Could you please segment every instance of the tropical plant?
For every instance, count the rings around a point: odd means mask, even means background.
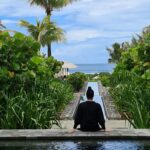
[[[0,32],[0,85],[0,128],[15,129],[22,128],[26,129],[31,128],[51,128],[53,124],[57,124],[59,127],[59,113],[64,107],[73,97],[73,91],[71,85],[62,81],[58,80],[54,78],[55,73],[59,72],[63,63],[58,61],[51,57],[45,58],[39,54],[40,44],[31,37],[24,35],[20,33],[16,33],[12,36],[7,32]]]
[[[101,81],[103,86],[109,87],[110,85],[111,80],[110,82],[111,74],[108,72],[100,72],[102,73],[90,74],[86,74],[86,75],[88,79],[88,81],[93,82]]]
[[[140,77],[134,73],[132,73],[128,71],[124,71],[124,72],[117,73],[117,74],[113,76],[112,84],[114,85],[110,91],[112,96],[115,101],[116,105],[117,105],[119,110],[124,117],[129,121],[134,128],[150,128],[150,101],[149,96],[150,98],[149,88],[150,84],[148,85],[146,80],[141,77]],[[128,81],[127,79],[128,77]]]
[[[47,15],[47,16],[51,16],[52,15],[52,11],[55,9],[59,9],[58,10],[67,5],[70,3],[74,2],[72,1],[77,1],[75,0],[29,0],[30,4],[33,5],[42,6],[40,7],[44,8]],[[51,56],[51,42],[53,41],[50,41],[47,46],[48,46],[48,56]],[[50,18],[49,21],[50,23]]]
[[[51,16],[46,16],[41,22],[38,20],[36,21],[36,25],[30,24],[29,22],[22,20],[21,20],[19,24],[24,27],[27,28],[28,31],[31,35],[36,41],[41,42],[39,43],[43,46],[49,45],[50,42],[56,42],[63,41],[65,40],[63,30],[61,28],[57,27],[56,27],[55,23],[53,23],[49,21],[50,17]],[[49,50],[48,51],[49,53]]]
[[[87,80],[87,76],[84,74],[79,72],[75,72],[77,73],[74,73],[68,76],[67,78],[68,84],[69,82],[72,86],[75,92],[79,91],[83,86],[86,80]]]
[[[121,47],[123,46],[118,43],[114,43],[112,46],[112,48],[107,48],[107,52],[108,51],[111,58],[110,57],[108,61],[110,62],[108,63],[116,63],[120,60],[121,54],[123,51],[124,53],[124,49]]]
[[[110,76],[111,83],[110,81],[111,88],[110,90],[111,94],[119,109],[127,120],[131,123],[134,128],[150,128],[150,75],[150,35],[149,30],[150,29],[146,28],[141,35],[138,36],[138,39],[133,39],[132,37],[132,41],[131,43],[125,52],[121,53],[121,56],[117,64],[111,77]]]
[[[59,114],[60,112],[64,107],[73,97],[72,88],[66,83],[62,83],[59,81],[55,81],[51,79],[47,80],[49,81],[43,80],[36,80],[26,88],[25,89],[26,85],[22,84],[20,89],[14,93],[14,91],[12,91],[8,95],[7,90],[2,91],[4,92],[2,93],[6,95],[5,99],[7,103],[4,104],[4,99],[0,99],[1,102],[0,107],[0,128],[3,129],[26,129],[47,128],[51,128],[53,124],[60,126],[59,119]]]

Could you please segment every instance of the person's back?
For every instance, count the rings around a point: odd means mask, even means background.
[[[97,131],[101,129],[105,129],[105,122],[102,110],[100,104],[97,103],[93,101],[94,93],[94,91],[90,88],[88,88],[87,95],[88,100],[85,102],[79,104],[76,114],[75,118],[74,129],[76,129],[79,124],[80,126],[80,130],[85,131]]]

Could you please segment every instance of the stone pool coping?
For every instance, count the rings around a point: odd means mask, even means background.
[[[60,129],[36,129],[32,130],[32,129],[23,130],[19,130],[15,129],[17,130],[0,130],[0,141],[22,140],[80,140],[87,140],[91,139],[102,140],[117,140],[115,139],[124,140],[150,140],[150,129],[113,129],[112,131],[108,131],[104,132],[105,131],[93,132],[86,132],[76,131],[73,133],[69,133],[68,130]]]

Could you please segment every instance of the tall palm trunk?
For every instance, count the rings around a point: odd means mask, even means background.
[[[51,42],[47,45],[48,51],[48,56],[49,58],[52,54],[51,53]]]
[[[47,43],[48,52],[47,50],[48,57],[52,56],[52,54],[51,50],[52,52],[51,47],[51,41],[48,45]],[[47,16],[50,16],[50,19],[51,19],[51,14],[52,10],[48,8],[46,11]],[[50,21],[52,20],[50,20],[48,20]]]

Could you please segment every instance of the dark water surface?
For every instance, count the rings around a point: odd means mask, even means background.
[[[150,150],[150,141],[130,141],[116,140],[110,141],[111,140],[107,141],[42,141],[22,142],[0,142],[0,150]]]

